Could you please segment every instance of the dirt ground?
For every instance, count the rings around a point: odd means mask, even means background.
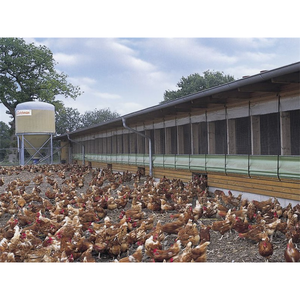
[[[233,230],[222,235],[218,232],[210,230],[211,239],[210,244],[207,249],[207,262],[213,263],[218,262],[264,262],[265,260],[258,252],[258,244],[250,240],[239,238],[238,233]],[[9,183],[15,180],[30,181],[29,185],[24,189],[29,194],[37,184],[32,181],[39,174],[43,174],[44,180],[38,185],[41,191],[40,196],[46,198],[45,192],[50,186],[46,179],[46,175],[41,170],[39,166],[26,166],[28,167],[10,168],[8,173],[3,170],[5,169],[0,167],[0,180],[2,177],[3,183],[0,187],[0,195],[6,191]],[[285,262],[284,253],[287,243],[287,239],[283,233],[277,232],[272,241],[274,249],[272,256],[270,257],[269,262]],[[74,167],[77,172],[80,167],[74,166],[61,165],[61,169],[65,170],[65,178],[63,179],[58,176],[57,169],[51,168],[51,166],[47,166],[48,177],[57,180],[59,188],[61,188],[66,185],[65,180],[69,178],[74,172]],[[146,214],[146,218],[151,215],[155,215],[155,220],[161,220],[162,224],[174,221],[170,216],[177,211],[154,211],[144,208],[143,210]],[[86,173],[84,179],[84,186],[75,190],[78,195],[84,194],[90,186],[89,184],[95,175],[96,170],[89,169]],[[111,210],[107,209],[106,211],[112,222],[119,222],[119,216],[122,210],[128,210],[131,206],[131,199],[124,208]],[[166,234],[163,244],[164,248],[168,248],[176,241],[177,235],[175,234]],[[0,210],[0,229],[4,227],[9,219],[11,218],[11,214]],[[220,218],[214,216],[210,218],[202,218],[196,221],[198,230],[200,230],[200,223],[206,224],[211,224]],[[117,258],[107,254],[100,255],[100,258],[95,254],[96,262],[112,262]],[[121,258],[134,253],[138,246],[137,244],[132,244],[127,253],[122,253]],[[132,191],[134,188],[134,181],[123,182],[123,186],[129,186]],[[144,254],[142,262],[149,262],[152,260]],[[146,177],[141,177],[139,185],[143,186]],[[111,194],[116,196],[117,189]],[[191,203],[195,206],[195,200]],[[98,222],[103,222],[103,219]]]

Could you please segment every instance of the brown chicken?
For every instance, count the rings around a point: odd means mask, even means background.
[[[185,224],[184,221],[180,220],[173,221],[175,222],[170,222],[162,225],[162,231],[169,234],[177,234],[182,226]]]
[[[205,242],[209,242],[210,240],[210,232],[211,226],[209,225],[205,225],[201,223],[200,226],[200,244],[204,244]]]
[[[206,204],[202,206],[203,210],[203,217],[208,218],[214,217],[217,213],[218,212],[217,207],[216,205],[211,203],[212,202],[207,202]]]
[[[257,225],[250,225],[248,231],[244,233],[239,233],[239,237],[242,238],[250,239],[251,240],[258,243],[259,242],[261,241],[264,236],[265,238],[264,226],[261,224]]]
[[[154,249],[157,249],[162,250],[162,245],[160,241],[160,240],[157,239],[158,236],[157,235],[153,236],[151,235],[147,240],[146,238],[145,245],[145,254],[151,258],[154,258],[154,252],[153,254]]]
[[[199,218],[200,220],[203,214],[203,209],[201,203],[200,205],[198,198],[196,201],[196,204],[194,208],[193,209],[193,217],[194,221],[197,221]]]
[[[153,236],[154,240],[158,239],[161,243],[165,238],[165,235],[162,229],[162,225],[160,220],[158,220],[155,227],[152,228],[149,233],[145,236],[145,240]]]
[[[211,242],[207,241],[199,245],[194,248],[191,248],[191,255],[192,261],[197,262],[206,262],[207,260],[207,248],[210,243]]]
[[[175,205],[172,203],[167,202],[165,199],[161,199],[161,210],[164,211],[170,211],[175,210]]]
[[[256,206],[252,203],[254,202],[250,202],[247,207],[247,212],[246,212],[248,220],[252,221],[253,220],[255,215],[257,211]]]
[[[244,233],[248,231],[249,229],[249,223],[247,218],[245,218],[245,220],[240,219],[242,218],[236,217],[233,222],[232,229],[233,229],[239,233]]]
[[[182,252],[175,256],[170,258],[169,262],[191,262],[192,260],[192,253],[191,255],[192,244],[190,241],[183,250]]]
[[[295,246],[292,241],[292,239],[290,239],[287,244],[287,245],[286,249],[284,253],[285,261],[288,262],[298,262],[300,259],[300,254],[299,250],[295,248]]]
[[[278,219],[276,219],[270,223],[266,224],[265,225],[265,229],[266,233],[270,236],[270,241],[274,240],[273,239],[273,236],[277,227],[281,222],[281,220],[277,218]]]
[[[232,226],[232,224],[230,220],[228,219],[224,219],[226,220],[217,221],[213,222],[211,226],[211,229],[214,231],[218,231],[221,235],[220,241],[222,239],[225,233],[231,230]]]
[[[258,245],[259,254],[264,258],[267,263],[269,260],[269,259],[273,253],[273,245],[270,241],[267,235],[265,236],[267,237],[262,238]]]
[[[294,225],[286,226],[285,231],[285,236],[289,239],[291,238],[293,243],[299,243],[300,241],[300,223],[299,221]]]
[[[196,226],[197,224],[192,222],[192,220],[189,220],[187,224],[183,227],[182,226],[178,232],[178,238],[181,242],[182,246],[184,246],[185,247],[190,241],[194,247],[195,246],[199,244],[200,238],[199,232]]]
[[[133,254],[123,258],[116,262],[141,262],[143,257],[143,253],[142,252],[143,247],[142,245],[137,248],[137,249]]]
[[[160,262],[167,261],[178,254],[180,252],[181,248],[181,244],[180,240],[177,240],[176,243],[169,247],[169,249],[164,250],[154,249],[153,252],[153,260],[156,262]]]
[[[270,199],[263,201],[252,200],[252,202],[256,208],[258,210],[263,212],[267,210],[267,208],[269,208],[272,204],[272,200],[270,197]]]
[[[56,195],[58,192],[59,191],[54,191],[49,188],[47,188],[47,190],[45,192],[45,196],[49,199],[55,199]]]
[[[92,254],[93,249],[93,245],[90,245],[90,246],[87,250],[82,253],[79,259],[82,262],[94,262],[96,261]]]

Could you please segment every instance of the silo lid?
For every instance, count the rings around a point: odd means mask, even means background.
[[[16,110],[26,110],[30,109],[47,110],[54,110],[54,105],[48,103],[37,101],[31,101],[27,102],[20,103],[16,106]]]

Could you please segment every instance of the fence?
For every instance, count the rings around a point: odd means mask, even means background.
[[[18,165],[20,164],[19,155],[19,149],[17,148],[0,148],[0,165],[5,166],[13,166]],[[53,149],[53,163],[60,163],[60,147],[57,147]],[[31,159],[31,156],[26,150],[24,154],[25,156],[25,164],[30,164],[34,163],[33,159]],[[41,163],[50,163],[50,156],[51,155],[47,154],[38,162]],[[44,150],[47,152],[47,149]]]

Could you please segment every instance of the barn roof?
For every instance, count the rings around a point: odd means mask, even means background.
[[[58,136],[54,139],[66,139],[68,135],[73,137],[84,134],[85,132],[92,133],[93,131],[106,130],[122,126],[122,120],[125,119],[128,125],[154,119],[164,118],[184,112],[188,113],[195,109],[205,109],[209,106],[226,104],[229,100],[236,99],[250,99],[252,94],[263,93],[279,93],[282,87],[291,84],[300,83],[300,62],[296,62],[282,67],[267,71],[262,71],[258,74],[250,76],[246,76],[241,79],[237,80],[192,94],[189,95],[164,104],[160,104],[127,114],[117,118],[88,127]]]

